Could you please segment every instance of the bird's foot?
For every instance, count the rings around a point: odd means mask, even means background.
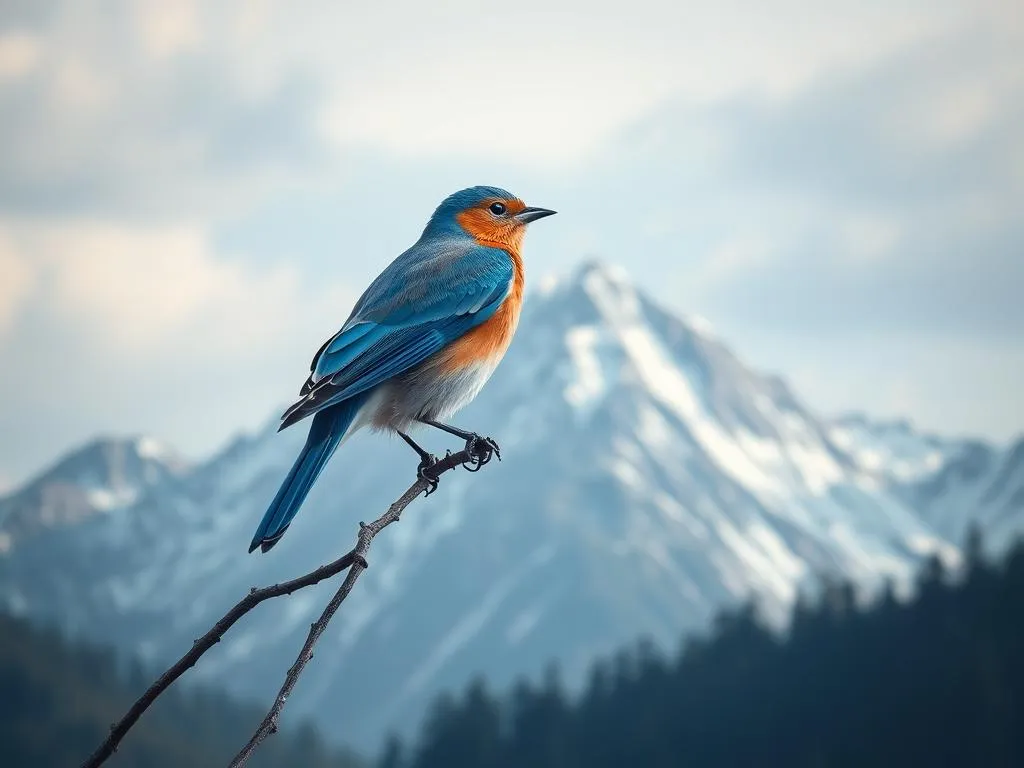
[[[478,471],[481,467],[490,462],[494,456],[501,460],[500,449],[496,441],[489,437],[483,437],[473,432],[466,442],[465,449],[470,455],[470,459],[462,464],[469,471]]]
[[[438,477],[432,474],[431,470],[438,464],[438,460],[431,454],[425,454],[421,459],[417,467],[417,477],[427,483],[425,497],[436,491],[439,485],[439,481]]]

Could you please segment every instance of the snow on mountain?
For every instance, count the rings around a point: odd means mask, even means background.
[[[852,413],[831,421],[827,426],[832,443],[848,454],[865,472],[878,474],[895,483],[908,483],[930,476],[969,448],[967,440],[950,439],[918,431],[906,420],[878,421],[858,413]]]
[[[61,526],[71,525],[99,513],[105,513],[131,505],[148,488],[181,476],[187,471],[188,464],[173,452],[151,437],[98,439],[60,459],[54,467],[31,481],[22,489],[0,499],[0,551],[6,551],[26,537]]]
[[[636,291],[620,270],[588,264],[530,296],[512,350],[482,394],[456,421],[499,439],[503,459],[476,475],[452,472],[430,498],[419,500],[374,542],[369,568],[332,625],[292,699],[291,709],[316,718],[330,737],[373,749],[386,728],[409,729],[437,691],[461,686],[478,671],[499,687],[557,658],[569,683],[579,683],[590,660],[645,635],[672,646],[685,630],[702,628],[720,607],[757,594],[767,615],[780,624],[799,589],[825,570],[846,574],[868,589],[887,576],[906,587],[920,558],[934,552],[955,563],[959,551],[929,526],[834,431],[815,418],[779,380],[749,371],[704,325],[685,324]],[[359,520],[377,516],[412,480],[416,459],[401,441],[361,433],[338,451],[281,543],[267,555],[245,553],[253,531],[304,439],[305,425],[276,433],[276,417],[260,433],[237,440],[210,461],[126,504],[28,538],[0,559],[0,596],[8,605],[61,623],[69,631],[106,639],[158,661],[177,656],[252,585],[271,583],[309,570],[350,548]],[[236,692],[269,700],[332,589],[329,583],[264,605],[237,625],[197,668],[196,676],[219,680]],[[423,432],[422,441],[438,454],[459,444],[440,432]]]
[[[829,434],[833,443],[847,453],[866,472],[878,475],[929,524],[947,540],[962,544],[972,523],[977,525],[993,551],[999,551],[1024,532],[1024,437],[1006,447],[965,438],[951,439],[920,432],[906,421],[875,421],[859,414],[851,414],[836,420],[829,425]]]
[[[907,498],[920,512],[923,518],[950,540],[962,543],[972,522],[979,527],[989,548],[994,551],[1000,551],[1012,543],[1014,539],[1024,533],[1024,437],[1007,448],[996,447],[977,442],[968,443],[965,449],[936,472],[906,490]]]

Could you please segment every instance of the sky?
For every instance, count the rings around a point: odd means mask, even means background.
[[[908,417],[922,429],[1005,441],[1024,428],[1024,57],[1024,5],[1017,0],[755,1],[688,2],[684,0],[351,3],[304,0],[151,0],[90,2],[6,0],[0,13],[0,429],[0,490],[20,482],[64,451],[99,434],[152,434],[199,459],[239,432],[260,427],[293,398],[320,343],[336,330],[367,283],[416,237],[442,197],[471,184],[498,185],[560,214],[532,228],[525,245],[529,281],[567,272],[585,258],[623,266],[638,285],[679,314],[703,316],[746,363],[784,376],[809,406],[824,415],[859,409],[882,418]]]

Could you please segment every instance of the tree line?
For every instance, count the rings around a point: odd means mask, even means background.
[[[793,608],[790,627],[782,636],[766,627],[753,603],[722,614],[708,635],[686,639],[678,651],[667,655],[647,641],[593,665],[584,692],[570,699],[554,666],[540,683],[522,682],[499,697],[479,678],[458,695],[438,698],[413,744],[391,737],[378,760],[378,768],[601,768],[605,766],[715,768],[762,765],[815,768],[925,765],[993,768],[1024,765],[1024,543],[1017,543],[998,564],[984,558],[978,532],[969,537],[964,566],[951,575],[935,557],[919,571],[911,600],[899,600],[890,585],[865,606],[848,583],[826,583],[814,599],[800,599]]]
[[[79,765],[104,738],[111,723],[121,717],[156,674],[138,664],[120,665],[114,651],[68,641],[53,629],[42,628],[12,616],[0,615],[0,765],[15,768],[73,768]],[[220,693],[192,686],[169,689],[128,735],[122,745],[106,764],[114,768],[223,768],[246,741],[264,714],[260,707],[242,705]],[[263,746],[250,763],[253,767],[356,768],[364,764],[349,752],[329,747],[310,725],[286,728]]]

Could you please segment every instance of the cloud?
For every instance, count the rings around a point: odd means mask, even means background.
[[[712,318],[806,335],[901,331],[962,336],[1024,335],[1024,308],[1013,286],[1024,285],[1024,216],[1018,203],[1024,196],[1024,59],[1024,27],[1005,28],[991,20],[959,32],[932,37],[878,62],[834,77],[784,99],[735,98],[704,108],[680,102],[657,111],[624,135],[614,149],[618,161],[591,197],[615,200],[615,207],[597,213],[602,220],[639,218],[644,210],[656,210],[660,220],[675,222],[660,234],[648,228],[644,248],[649,267],[673,274],[673,300]],[[608,253],[636,251],[626,237],[608,244]],[[617,189],[638,190],[634,200],[623,200]]]
[[[26,461],[54,453],[56,447],[87,439],[99,431],[154,432],[189,452],[204,452],[242,425],[256,426],[297,392],[315,348],[340,325],[355,296],[342,284],[331,280],[311,281],[285,259],[268,266],[253,264],[243,255],[218,253],[200,226],[157,227],[125,226],[106,221],[72,222],[59,226],[33,221],[4,222],[5,247],[0,248],[0,266],[7,266],[11,252],[20,266],[28,266],[35,286],[30,305],[23,301],[0,340],[0,358],[11,361],[0,378],[0,402],[19,404],[16,408],[0,408],[0,433],[10,437],[0,455],[5,472],[23,473]]]
[[[204,230],[197,225],[164,227],[127,226],[106,221],[77,221],[56,225],[22,222],[7,223],[0,231],[0,263],[16,278],[3,286],[11,300],[0,301],[0,307],[10,307],[8,320],[29,286],[35,283],[35,321],[68,329],[117,354],[145,360],[173,347],[188,346],[191,355],[209,359],[224,353],[236,358],[261,355],[267,347],[282,344],[295,329],[294,323],[311,303],[303,293],[308,289],[296,265],[279,262],[268,267],[257,267],[242,257],[232,258],[215,252]]]
[[[19,79],[29,74],[37,65],[41,57],[42,47],[38,38],[25,33],[10,32],[0,35],[0,83]]]
[[[282,264],[261,272],[250,270],[242,260],[230,261],[214,254],[202,230],[194,225],[163,228],[127,227],[107,222],[77,222],[58,226],[23,226],[18,236],[25,250],[20,263],[32,263],[44,287],[38,297],[46,312],[62,322],[89,329],[100,343],[145,356],[148,350],[159,349],[172,339],[201,334],[206,349],[240,355],[276,337],[282,322],[264,310],[281,302],[287,310],[301,295],[299,274],[294,267]]]
[[[0,79],[0,108],[6,117],[0,124],[0,203],[5,209],[38,215],[109,216],[113,214],[155,219],[222,215],[245,208],[297,178],[316,179],[331,154],[316,134],[317,88],[312,78],[293,68],[258,91],[250,88],[214,42],[203,37],[218,33],[199,24],[194,6],[183,2],[93,4],[57,3],[50,18],[36,19],[24,30],[8,33],[7,59],[12,59],[32,39],[33,67],[16,78]],[[0,66],[6,48],[0,43]]]
[[[34,280],[33,271],[8,232],[4,228],[0,227],[0,289],[0,338],[1,340],[14,321],[25,300],[29,297]]]
[[[436,5],[408,4],[402,8],[404,32],[393,23],[393,6],[367,10],[346,25],[317,24],[322,28],[293,33],[312,57],[331,62],[335,76],[326,85],[332,101],[325,114],[325,132],[341,145],[368,144],[406,155],[457,155],[496,156],[550,171],[598,159],[606,141],[641,114],[674,97],[704,105],[740,92],[777,96],[793,93],[828,72],[871,60],[953,22],[957,15],[908,3],[883,9],[828,2],[810,8],[804,3],[776,2],[769,8],[732,0],[714,5],[641,0],[626,8],[619,2],[571,2],[558,4],[523,0],[512,14],[471,1]],[[270,27],[275,30],[304,21],[290,12]],[[340,45],[332,36],[337,27],[357,38]],[[344,60],[344,50],[355,50],[362,66]],[[777,18],[800,17],[800,24],[777,24]],[[366,55],[367,40],[378,55]]]
[[[1011,440],[1019,437],[1024,423],[1024,401],[1017,394],[1024,371],[1024,346],[1012,338],[964,339],[893,332],[886,334],[854,333],[838,338],[821,338],[779,334],[748,329],[728,336],[745,359],[777,372],[781,370],[800,396],[814,403],[819,412],[830,413],[859,410],[885,418],[911,418],[920,428],[937,431],[943,434]]]
[[[907,0],[879,7],[777,0],[770,8],[739,0],[710,4],[639,0],[627,8],[619,2],[521,0],[512,14],[502,6],[459,0],[438,5],[411,2],[355,5],[322,2],[150,0],[144,2],[83,0],[49,4],[43,12],[21,3],[11,15],[19,39],[8,59],[31,62],[31,72],[0,88],[0,110],[13,117],[0,125],[0,203],[18,210],[156,216],[239,213],[291,183],[304,185],[339,176],[366,150],[411,158],[467,158],[516,164],[540,174],[557,174],[601,159],[608,140],[641,115],[674,97],[701,106],[743,93],[781,99],[834,72],[860,66],[962,21],[965,7]],[[799,18],[799,24],[778,24],[779,18]]]
[[[0,468],[14,474],[102,428],[151,429],[188,450],[203,451],[239,425],[255,423],[293,394],[312,353],[348,312],[352,294],[412,240],[441,195],[472,183],[498,183],[562,214],[528,242],[529,279],[591,254],[625,263],[634,277],[678,310],[706,316],[757,363],[770,364],[774,353],[795,369],[819,371],[813,402],[914,403],[937,369],[914,356],[915,345],[929,345],[931,362],[974,348],[961,390],[943,389],[927,406],[988,424],[1013,395],[1003,359],[1017,359],[1024,318],[1014,287],[1023,283],[1024,87],[1021,5],[998,0],[868,3],[726,0],[720,3],[521,0],[515,10],[478,2],[361,4],[268,0],[15,2],[0,22],[0,315],[0,355],[12,363],[0,381],[0,433],[17,435],[18,455],[0,455]],[[997,403],[986,410],[961,403],[969,372]],[[905,363],[909,384],[871,385]],[[897,339],[887,356],[870,356],[882,339]]]
[[[193,0],[144,0],[132,4],[133,17],[138,35],[148,55],[155,58],[164,58],[182,53],[202,43],[203,31],[198,4]]]

